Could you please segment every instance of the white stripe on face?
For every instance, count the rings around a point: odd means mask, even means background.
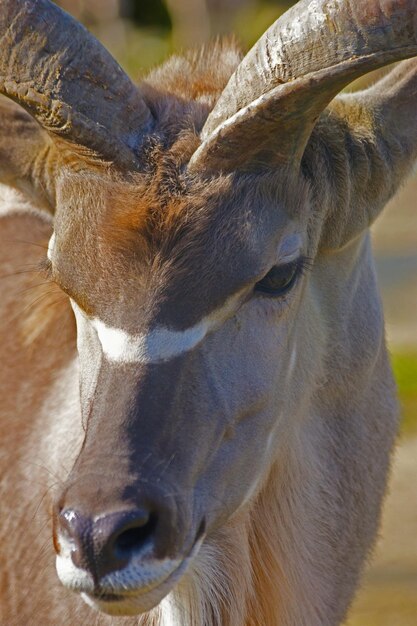
[[[163,326],[158,326],[146,333],[140,334],[131,334],[122,329],[109,326],[98,318],[88,319],[75,302],[71,302],[79,326],[81,316],[91,324],[97,333],[103,352],[109,360],[118,363],[156,363],[169,360],[193,349],[205,338],[207,334],[220,326],[235,311],[243,293],[239,292],[228,299],[222,307],[205,317],[193,326],[183,331],[172,330]]]
[[[53,232],[53,233],[49,240],[48,245],[47,253],[47,257],[52,263],[52,255],[55,244],[55,232]]]
[[[166,361],[192,349],[203,340],[209,329],[208,321],[203,320],[194,326],[184,331],[173,331],[164,327],[157,327],[146,334],[136,335],[129,334],[121,329],[109,327],[99,319],[93,319],[92,324],[96,330],[104,353],[109,360],[120,363],[132,363],[136,362],[147,363]]]

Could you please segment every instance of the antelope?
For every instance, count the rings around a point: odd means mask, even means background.
[[[0,54],[1,306],[1,625],[125,624],[155,626],[337,626],[345,619],[377,532],[397,425],[397,400],[384,337],[384,325],[368,229],[412,169],[417,153],[417,5],[412,0],[302,0],[274,23],[244,57],[233,43],[217,43],[198,52],[172,57],[136,86],[92,35],[49,0],[0,0]],[[349,94],[340,92],[357,77],[395,61],[402,61],[369,89]]]

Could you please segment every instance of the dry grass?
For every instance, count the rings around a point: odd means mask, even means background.
[[[386,503],[381,537],[372,563],[366,575],[364,583],[353,607],[351,616],[345,626],[415,626],[417,621],[417,491],[415,487],[417,475],[417,436],[403,441],[398,448],[392,478],[391,491]]]

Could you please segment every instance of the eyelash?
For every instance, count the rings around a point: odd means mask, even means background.
[[[39,267],[40,271],[47,280],[56,285],[60,288],[62,292],[69,296],[70,295],[64,285],[63,286],[60,282],[58,283],[54,275],[53,268],[51,261],[47,257],[40,262]]]
[[[297,264],[298,265],[297,270],[299,274],[299,277],[301,277],[308,273],[311,270],[313,266],[313,260],[311,257],[303,256],[298,259]]]
[[[255,294],[264,297],[273,298],[281,301],[285,301],[299,280],[305,273],[311,269],[312,265],[312,259],[308,257],[304,256],[284,266],[274,266],[264,277],[264,278],[257,282],[254,289]],[[284,279],[286,269],[292,272],[289,280],[287,284],[284,284],[282,288],[278,287],[274,288],[268,285],[268,278],[269,276],[271,281],[273,284],[273,274],[274,270],[281,271],[284,273]],[[279,275],[277,277],[279,280]]]
[[[38,271],[48,280],[49,280],[53,281],[52,268],[52,264],[50,260],[46,257],[40,261],[38,265]]]

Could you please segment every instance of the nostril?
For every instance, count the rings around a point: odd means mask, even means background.
[[[119,557],[126,557],[141,550],[147,542],[149,542],[153,536],[157,525],[157,518],[155,514],[150,514],[146,520],[140,518],[135,521],[129,523],[129,527],[120,532],[114,540],[113,546],[115,551]]]

